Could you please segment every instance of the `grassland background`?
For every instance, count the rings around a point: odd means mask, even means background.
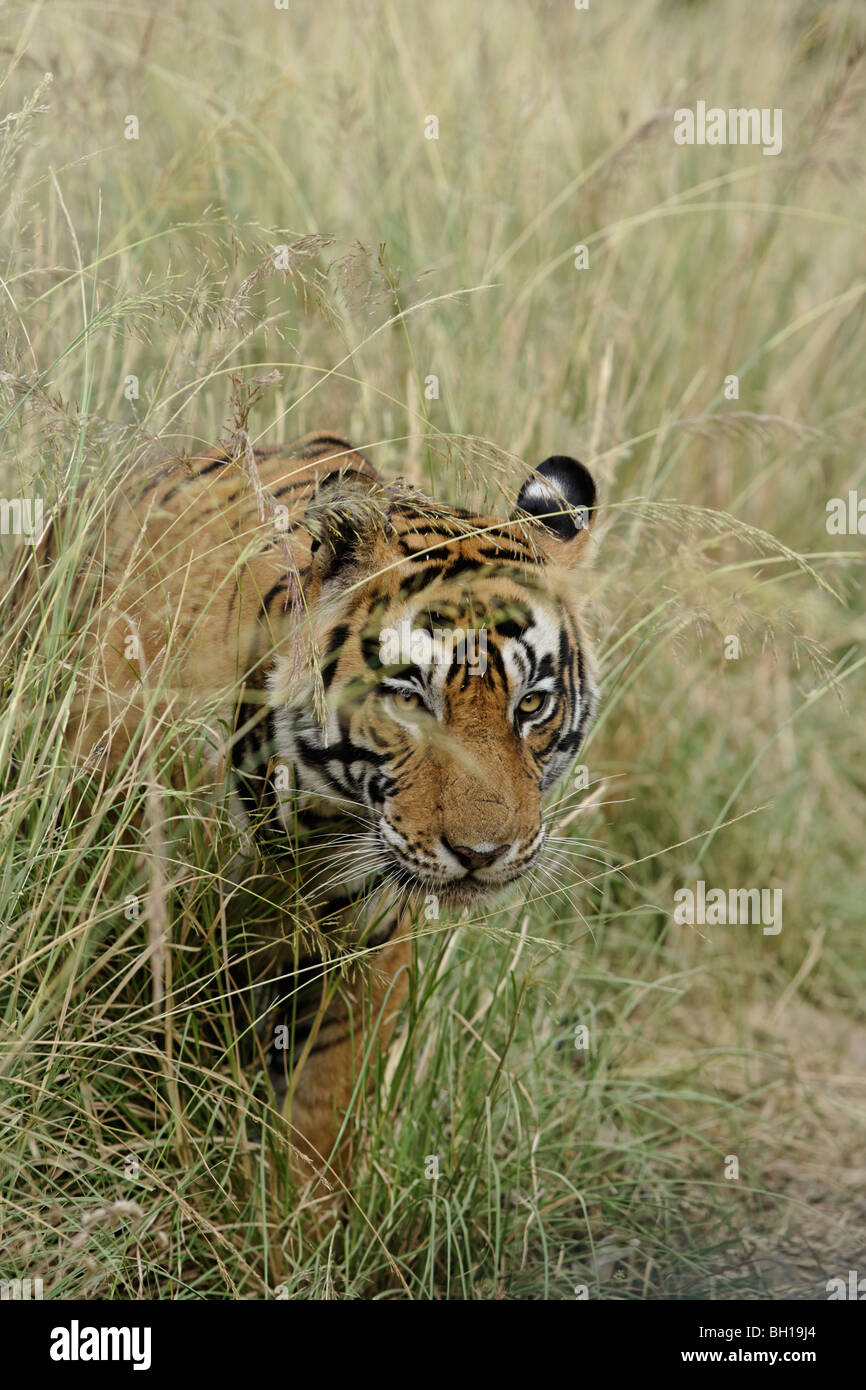
[[[569,822],[583,875],[454,930],[443,921],[419,940],[419,983],[392,1063],[364,1117],[367,1150],[346,1216],[317,1241],[304,1234],[260,1077],[238,1062],[225,1012],[225,958],[213,888],[213,847],[188,814],[129,849],[146,778],[138,765],[95,795],[63,758],[62,715],[75,671],[62,608],[80,551],[72,533],[47,599],[49,641],[22,647],[10,618],[2,644],[0,1278],[43,1277],[46,1297],[571,1297],[585,1283],[592,1297],[823,1296],[826,1279],[866,1266],[863,982],[862,537],[827,536],[825,502],[863,481],[864,114],[866,17],[857,3],[616,3],[390,4],[59,3],[4,7],[0,139],[0,489],[57,503],[83,478],[91,501],[76,512],[79,539],[130,468],[228,436],[240,379],[267,378],[249,419],[254,440],[272,444],[322,426],[350,432],[388,477],[403,473],[448,500],[506,508],[527,462],[572,451],[597,474],[603,503],[592,621],[604,677],[602,713],[585,756],[598,801]],[[673,110],[697,102],[783,108],[784,152],[674,145]],[[783,888],[784,930],[674,926],[673,891],[699,876],[713,886]],[[152,1003],[154,932],[169,941],[165,999]],[[122,916],[129,892],[147,900],[139,922]],[[573,1048],[574,1022],[591,1025],[589,1053]],[[292,245],[289,273],[273,270],[276,244]],[[222,1049],[205,1041],[204,1016],[225,1030]],[[740,635],[741,659],[724,660],[724,635]],[[424,1179],[427,1155],[440,1155],[439,1182]],[[723,397],[728,374],[740,375],[739,401]],[[574,269],[575,244],[589,246],[589,269]],[[739,1181],[724,1179],[726,1156],[739,1156]]]

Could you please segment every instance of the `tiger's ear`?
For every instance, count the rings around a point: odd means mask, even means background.
[[[531,529],[541,550],[550,559],[567,565],[578,563],[587,553],[597,499],[595,482],[584,465],[571,457],[557,455],[548,458],[535,468],[522,487],[511,519],[531,523]]]

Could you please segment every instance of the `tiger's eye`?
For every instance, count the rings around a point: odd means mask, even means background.
[[[420,696],[416,692],[408,690],[401,690],[394,693],[393,698],[398,709],[404,711],[410,711],[419,708],[421,704]]]
[[[520,712],[527,715],[535,713],[540,709],[546,699],[545,692],[537,691],[528,694],[521,699],[518,706]]]

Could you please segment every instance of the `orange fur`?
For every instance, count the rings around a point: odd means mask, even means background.
[[[591,536],[586,524],[552,525],[523,511],[510,521],[459,512],[401,487],[381,484],[369,462],[342,437],[317,432],[288,449],[259,451],[252,461],[232,461],[216,449],[174,464],[124,492],[76,598],[89,617],[89,668],[68,731],[76,754],[116,765],[147,721],[196,720],[213,772],[235,760],[237,814],[255,829],[260,802],[287,832],[294,816],[328,829],[363,811],[371,855],[379,853],[397,899],[370,937],[356,906],[339,901],[343,887],[362,887],[366,874],[330,847],[302,856],[301,887],[322,916],[334,909],[338,929],[350,943],[370,942],[357,978],[332,989],[333,971],[303,991],[305,1014],[290,1061],[277,1057],[271,1071],[297,1140],[297,1172],[302,1178],[329,1165],[345,1180],[350,1171],[353,1126],[349,1111],[363,1057],[388,1043],[408,986],[412,924],[403,889],[434,891],[446,901],[469,901],[521,876],[541,852],[543,792],[577,749],[594,711],[595,692],[575,573],[589,555]],[[387,683],[402,676],[380,660],[382,634],[419,621],[421,599],[426,613],[460,631],[490,630],[489,671],[429,667],[429,681],[440,683],[436,709]],[[520,495],[537,515],[539,499],[570,516],[569,460],[555,459],[556,467]],[[522,663],[535,661],[528,631],[547,652],[537,665],[548,686],[525,714],[517,707]],[[290,763],[296,784],[283,799],[272,794],[274,760]],[[251,796],[241,752],[252,759],[256,789]],[[53,539],[49,531],[39,557],[50,565]]]

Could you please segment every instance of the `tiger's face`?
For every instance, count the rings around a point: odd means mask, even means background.
[[[512,525],[463,513],[395,510],[386,531],[351,548],[335,568],[322,570],[322,611],[330,616],[316,634],[325,691],[325,718],[313,714],[309,686],[294,692],[277,712],[281,741],[296,767],[299,787],[314,804],[355,815],[355,844],[344,855],[344,887],[377,875],[460,904],[505,888],[533,869],[544,850],[543,797],[570,766],[593,719],[598,696],[580,618],[581,596],[572,571],[586,555],[595,490],[588,472],[573,460],[558,458],[539,466],[520,494]]]
[[[381,855],[399,880],[461,902],[505,887],[533,868],[544,849],[543,794],[570,764],[595,706],[595,688],[585,668],[581,674],[580,637],[561,608],[530,587],[495,573],[475,585],[471,615],[458,614],[449,625],[448,591],[436,591],[388,613],[394,661],[384,663],[378,682],[368,686],[355,727],[376,747],[388,748],[388,759],[365,780],[364,798],[377,817],[375,833]]]

